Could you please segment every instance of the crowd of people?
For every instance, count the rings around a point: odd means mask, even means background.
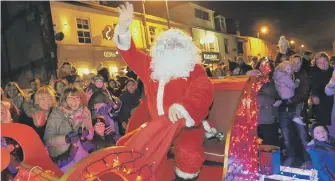
[[[110,78],[108,69],[102,66],[98,66],[97,75],[90,74],[86,79],[76,73],[75,67],[69,62],[64,62],[61,67],[58,74],[59,79],[50,81],[49,85],[41,86],[40,80],[36,78],[30,81],[31,91],[26,94],[16,82],[9,82],[1,92],[1,107],[2,116],[1,123],[19,123],[24,124],[34,129],[47,149],[51,158],[60,168],[64,172],[74,164],[86,156],[90,153],[103,148],[115,145],[119,138],[125,134],[128,120],[139,104],[143,93],[143,84],[141,88],[141,81],[129,67],[127,73],[121,73],[114,79]],[[11,149],[15,143],[10,138],[2,139],[2,143]],[[7,169],[7,176],[17,173],[16,169]],[[22,150],[15,154],[18,155],[17,160],[23,160]],[[9,151],[15,152],[15,147]]]
[[[108,69],[101,64],[97,69],[97,75],[90,74],[85,77],[78,75],[74,66],[69,62],[64,62],[60,69],[57,80],[51,80],[49,84],[42,86],[38,79],[30,80],[31,90],[27,95],[16,82],[9,82],[1,93],[2,113],[2,123],[14,122],[24,124],[34,129],[47,148],[51,158],[64,172],[70,167],[90,153],[99,149],[115,145],[119,138],[125,134],[128,121],[143,97],[143,84],[137,75],[128,67],[126,75],[123,71],[114,79],[110,78]],[[279,52],[275,60],[271,60],[266,57],[260,58],[254,57],[250,64],[245,63],[242,57],[238,57],[234,60],[229,60],[229,66],[220,63],[214,72],[216,77],[247,75],[258,76],[263,84],[258,92],[257,101],[259,107],[258,116],[258,135],[263,140],[263,144],[281,147],[285,159],[283,163],[286,166],[312,165],[318,169],[320,177],[324,180],[331,180],[335,178],[335,109],[333,96],[335,92],[335,75],[334,71],[335,57],[330,58],[325,52],[316,53],[314,57],[311,51],[305,51],[302,56],[297,54],[289,48],[288,41],[282,36],[278,42]],[[11,139],[1,140],[6,143],[7,147],[11,145]],[[7,172],[14,174],[16,170],[9,167]],[[208,76],[213,76],[211,71],[205,67]]]

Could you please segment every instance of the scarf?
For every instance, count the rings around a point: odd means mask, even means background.
[[[81,125],[85,119],[86,120],[89,116],[89,111],[84,106],[80,106],[77,110],[73,110],[66,107],[67,106],[62,106],[60,109],[64,116],[70,120],[70,123],[73,128],[75,128],[78,126],[76,125]]]

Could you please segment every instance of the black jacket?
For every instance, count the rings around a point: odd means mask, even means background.
[[[314,96],[318,97],[320,101],[320,105],[314,105],[314,111],[317,121],[318,122],[326,125],[330,125],[331,123],[331,117],[332,109],[334,101],[333,100],[333,96],[327,96],[325,93],[325,88],[326,86],[329,82],[332,76],[333,69],[330,67],[326,70],[322,70],[316,66],[315,66],[311,68],[311,74],[312,78],[311,83],[311,95]]]

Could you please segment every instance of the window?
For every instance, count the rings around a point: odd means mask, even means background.
[[[77,29],[78,41],[79,43],[83,43],[90,44],[91,42],[91,37],[89,25],[88,19],[76,18],[77,24]]]
[[[150,26],[149,26],[150,44],[154,42],[156,34],[156,27]]]
[[[197,9],[195,9],[195,16],[200,19],[207,20],[209,20],[209,14],[207,12]]]
[[[229,44],[228,43],[228,39],[224,39],[224,43],[225,53],[227,54],[229,53],[228,49],[229,50],[228,48]]]
[[[242,41],[238,41],[237,44],[237,53],[239,54],[243,54],[244,53],[243,48],[243,42]]]

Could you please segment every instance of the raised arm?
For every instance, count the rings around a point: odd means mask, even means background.
[[[115,29],[113,40],[115,43],[121,55],[124,60],[130,67],[145,83],[148,79],[151,57],[137,49],[133,40],[131,37],[130,29],[129,28],[133,20],[133,5],[127,2],[125,5],[121,5],[118,9],[119,13],[119,20],[118,24]]]

